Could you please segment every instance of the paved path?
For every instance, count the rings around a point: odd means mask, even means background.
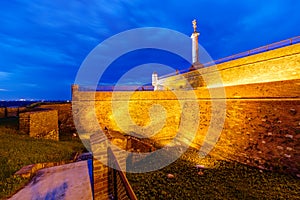
[[[38,171],[36,175],[29,184],[10,198],[12,200],[76,200],[88,200],[92,199],[92,195],[91,182],[92,178],[91,167],[91,160],[86,161],[82,161],[64,165],[47,168]]]

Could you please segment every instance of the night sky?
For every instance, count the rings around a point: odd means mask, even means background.
[[[0,10],[0,100],[34,99],[39,100],[43,99],[50,100],[67,100],[71,98],[70,86],[74,83],[77,72],[83,61],[92,49],[108,38],[123,31],[135,28],[148,27],[160,27],[175,30],[190,36],[193,31],[191,21],[196,18],[198,22],[198,30],[201,34],[198,42],[203,46],[213,59],[220,58],[300,35],[300,19],[299,15],[300,1],[296,0],[251,0],[245,1],[227,0],[188,0],[184,1],[176,0],[132,0],[128,1],[100,0],[80,0],[74,1],[42,0],[2,0]],[[111,70],[107,71],[101,80],[101,84],[111,85],[115,83],[122,74],[137,65],[155,62],[171,65],[177,62],[179,70],[190,67],[166,52],[157,52],[150,50],[148,51],[134,52],[123,59],[115,61]],[[151,80],[151,72],[144,75],[138,74],[135,83],[139,83],[139,77]]]

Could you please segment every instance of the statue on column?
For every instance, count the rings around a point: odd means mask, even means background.
[[[194,30],[194,33],[198,32],[196,30],[197,26],[197,22],[195,18],[192,22]]]
[[[194,31],[191,36],[192,40],[192,65],[189,69],[189,71],[192,71],[196,69],[202,68],[204,67],[203,64],[200,63],[199,54],[198,38],[200,34],[201,33],[198,33],[196,29],[197,29],[197,22],[195,18],[192,22],[193,27]]]

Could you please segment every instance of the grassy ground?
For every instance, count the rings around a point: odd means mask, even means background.
[[[37,163],[46,162],[51,162],[66,161],[72,159],[72,155],[74,155],[74,152],[81,152],[85,149],[79,139],[75,139],[67,141],[55,141],[40,139],[33,139],[26,135],[20,135],[16,127],[17,123],[17,119],[11,118],[13,119],[1,119],[0,122],[0,181],[0,200],[12,194],[26,184],[30,180],[18,177],[14,177],[13,174],[21,168],[26,165]]]
[[[218,160],[211,156],[204,159],[197,159],[198,154],[195,150],[189,149],[182,157],[172,164],[160,170],[148,173],[134,174],[126,174],[139,200],[140,199],[300,199],[300,179],[287,175],[263,171],[237,163]],[[196,164],[206,165],[207,169],[197,169]],[[174,178],[168,178],[166,174],[173,174]]]

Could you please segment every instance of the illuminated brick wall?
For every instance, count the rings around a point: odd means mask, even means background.
[[[286,98],[278,100],[269,97],[270,98],[247,100],[242,100],[235,98],[226,100],[226,115],[224,127],[218,142],[213,151],[214,154],[221,155],[226,159],[236,160],[251,165],[263,168],[299,173],[300,169],[299,139],[300,135],[300,101],[292,98]],[[152,105],[158,104],[164,107],[166,115],[166,120],[164,126],[156,134],[151,137],[158,143],[165,144],[173,138],[178,133],[181,116],[181,109],[175,95],[170,91],[159,91],[155,92],[137,92],[132,95],[128,104],[130,116],[137,125],[142,126],[147,126],[150,122],[149,111]],[[96,114],[100,127],[122,132],[136,132],[135,127],[128,125],[124,117],[128,109],[125,105],[128,103],[125,100],[126,92],[121,92],[118,99],[111,100],[112,93],[108,92],[100,92],[96,94],[95,107]],[[205,95],[201,93],[198,94],[202,97],[197,100],[200,110],[199,121],[199,125],[196,137],[191,146],[200,147],[207,132],[211,119],[211,102],[204,99]],[[82,105],[81,115],[83,120],[81,123],[86,124],[90,122],[90,111],[86,105],[89,98],[88,92],[80,92],[75,95],[79,95],[86,100],[78,103]],[[244,93],[250,96],[248,87],[240,86],[229,89],[239,96]],[[268,83],[263,86],[264,90],[259,90],[252,95],[260,96],[266,93],[266,90],[274,87]],[[184,103],[187,112],[192,112],[193,107],[188,105],[189,101]],[[159,112],[154,115],[152,113],[152,120],[160,117],[164,114]],[[112,113],[112,101],[116,106],[116,118]],[[145,128],[141,134],[149,134],[146,132],[152,130]],[[298,94],[294,93],[292,94],[300,97],[300,89],[298,84]],[[184,134],[182,140],[192,137]],[[120,126],[124,128],[127,130],[120,129]],[[280,94],[274,92],[275,96]],[[117,117],[119,124],[115,121]],[[252,87],[256,88],[255,83]]]
[[[231,61],[219,64],[214,67],[210,67],[192,71],[183,75],[177,75],[159,80],[159,84],[167,87],[171,89],[178,89],[187,88],[186,83],[183,79],[184,76],[194,88],[201,87],[207,85],[211,87],[216,87],[221,84],[226,86],[235,85],[278,81],[285,80],[300,79],[300,44],[293,45],[277,49]]]
[[[199,104],[201,116],[204,114],[210,117],[209,112],[206,111],[202,114],[202,107],[206,107],[211,103],[204,100],[210,99],[209,90],[203,88],[195,91],[181,91],[177,92],[177,96],[171,91],[157,91],[153,92],[145,91],[141,91],[132,93],[126,92],[97,92],[96,95],[92,92],[77,92],[73,93],[73,104],[77,104],[80,109],[79,111],[74,110],[74,112],[78,112],[81,117],[82,122],[77,123],[79,130],[81,125],[84,127],[91,124],[89,120],[93,114],[91,110],[89,110],[90,107],[95,108],[97,119],[102,129],[108,129],[123,132],[136,132],[137,130],[135,124],[139,126],[148,126],[147,130],[142,130],[146,134],[152,134],[156,131],[157,123],[160,123],[166,115],[166,123],[152,138],[171,138],[178,130],[178,125],[180,121],[180,117],[181,111],[178,97],[181,102],[185,102],[185,98],[189,97],[191,93],[195,92],[196,97]],[[284,81],[268,83],[233,86],[225,87],[226,95],[226,99],[255,98],[265,99],[276,98],[291,98],[300,97],[300,80],[292,80],[290,81]],[[156,112],[153,112],[152,120],[152,124],[150,124],[151,119],[149,110],[151,108],[155,110],[160,108],[151,107],[155,104],[162,106],[164,110]],[[130,118],[133,120],[134,124],[129,123]],[[112,111],[112,105],[114,105],[114,114]],[[96,130],[100,127],[94,127]],[[88,129],[86,132],[90,132]]]
[[[285,172],[291,172],[295,174],[300,174],[300,100],[284,100],[280,101],[268,100],[260,100],[231,100],[227,102],[227,106],[226,119],[222,133],[216,147],[212,152],[227,159],[235,160],[247,164],[261,168]]]
[[[94,184],[93,182],[94,199],[108,199],[109,195],[109,185],[108,181],[109,173],[109,169],[106,164],[101,162],[105,162],[107,163],[107,154],[106,143],[106,138],[102,138],[100,135],[96,134],[95,134],[90,137],[91,142],[91,146],[93,154],[93,176]]]
[[[112,196],[117,199],[129,199],[128,195],[131,191],[131,196],[135,197],[131,199],[136,199],[136,198],[131,187],[130,186],[128,181],[123,172],[119,172],[109,167],[113,166],[117,169],[122,169],[124,172],[126,169],[126,152],[121,151],[115,148],[113,152],[108,149],[108,142],[107,138],[103,135],[98,134],[94,134],[90,136],[91,148],[93,155],[93,189],[94,193],[93,197],[98,200],[107,199]],[[123,182],[121,179],[121,173],[123,176]]]
[[[19,128],[21,133],[28,134],[30,137],[41,138],[56,140],[59,140],[58,125],[58,118],[57,111],[55,110],[39,110],[41,111],[36,111],[20,113],[19,116]]]
[[[58,115],[59,131],[64,134],[67,133],[71,134],[72,133],[76,133],[76,130],[73,121],[72,110],[71,103],[52,103],[48,104],[42,104],[38,107],[44,109],[49,109],[56,110],[58,111]]]
[[[85,133],[87,138],[99,128],[98,123],[103,128],[126,133],[133,132],[148,136],[161,144],[165,144],[172,140],[180,129],[180,124],[185,117],[181,108],[185,109],[185,113],[193,113],[194,109],[193,101],[188,100],[194,91],[196,98],[196,102],[200,109],[198,117],[194,117],[185,125],[186,129],[195,123],[200,122],[195,137],[191,145],[195,147],[201,147],[208,130],[211,119],[211,107],[210,94],[214,94],[214,98],[225,98],[226,102],[225,121],[219,140],[212,153],[226,159],[234,160],[261,168],[300,174],[300,99],[300,43],[267,52],[224,63],[217,66],[220,71],[224,86],[225,96],[218,92],[218,88],[209,90],[205,87],[197,87],[201,82],[198,74],[206,74],[211,81],[208,85],[213,87],[216,74],[213,68],[207,68],[191,72],[184,76],[189,77],[191,73],[195,75],[192,82],[197,89],[193,91],[176,91],[177,96],[171,91],[141,91],[132,93],[126,92],[81,92],[74,89],[72,98],[76,108],[75,112],[82,116],[81,120],[77,123],[80,130]],[[163,83],[174,88],[179,88],[181,83],[177,75],[163,80]],[[184,142],[192,137],[188,130],[183,129],[184,133],[178,139]],[[92,116],[96,117],[96,125],[91,122]],[[129,123],[131,118],[134,123]]]

